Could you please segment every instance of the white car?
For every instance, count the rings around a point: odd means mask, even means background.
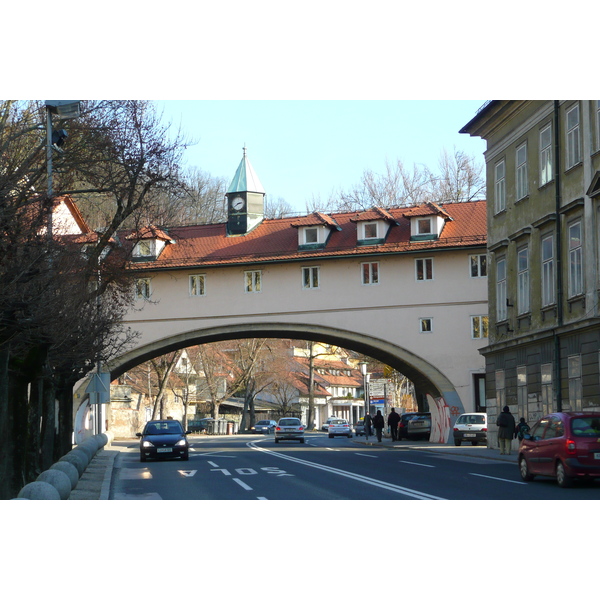
[[[330,422],[328,432],[330,438],[337,436],[345,436],[351,439],[352,435],[352,429],[348,421],[343,419],[332,419]]]
[[[464,413],[457,418],[453,428],[454,446],[460,446],[463,441],[468,442],[475,446],[481,443],[487,444],[487,413]]]
[[[331,422],[338,419],[338,417],[329,417],[323,424],[321,428],[321,430],[326,432],[329,430],[329,426]]]
[[[305,428],[299,418],[285,417],[280,419],[275,428],[275,443],[277,443],[281,440],[297,440],[301,443],[304,443],[304,436]]]

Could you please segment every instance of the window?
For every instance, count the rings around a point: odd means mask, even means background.
[[[375,239],[378,237],[377,230],[377,223],[375,222],[364,223],[364,238],[367,239]]]
[[[191,275],[189,278],[189,292],[190,296],[201,296],[205,295],[205,275]]]
[[[136,244],[133,251],[133,257],[150,257],[154,255],[155,251],[155,240],[149,239],[145,239],[143,240],[139,240]]]
[[[530,309],[529,267],[529,256],[528,247],[524,247],[517,252],[517,280],[518,285],[517,290],[517,298],[518,314],[528,313]]]
[[[552,172],[552,135],[551,126],[548,125],[540,131],[540,185],[544,185],[551,181],[553,177]]]
[[[470,275],[472,278],[483,277],[487,276],[487,254],[482,254],[480,255],[473,255],[469,257],[470,263]]]
[[[505,162],[503,160],[495,165],[495,213],[499,213],[505,210],[506,206]]]
[[[552,384],[553,380],[552,371],[553,363],[545,363],[541,365],[541,389],[542,413],[545,414],[552,412],[553,408],[553,393]]]
[[[420,325],[420,332],[423,333],[431,333],[432,331],[432,323],[433,319],[428,317],[429,318],[421,318],[419,319]]]
[[[149,299],[151,295],[150,278],[141,278],[136,280],[136,284],[135,291],[136,299]]]
[[[542,278],[542,307],[551,305],[555,303],[555,286],[554,263],[554,238],[552,234],[543,238],[541,242]]]
[[[496,370],[495,373],[496,400],[497,405],[499,412],[506,404],[505,378],[505,374],[504,370]]]
[[[373,263],[362,263],[362,283],[365,285],[373,285],[379,283],[379,263],[375,262]]]
[[[567,112],[566,117],[567,139],[567,150],[566,165],[567,169],[581,162],[580,140],[579,117],[579,105],[575,105]]]
[[[569,225],[569,280],[568,284],[569,290],[569,297],[577,296],[583,293],[583,277],[582,254],[581,222],[577,222]]]
[[[523,408],[524,410],[527,406],[527,369],[525,365],[521,366],[517,366],[516,373],[517,371],[517,400],[518,406]]]
[[[428,258],[424,259],[415,259],[416,275],[416,281],[433,280],[433,258]]]
[[[314,289],[319,288],[319,267],[302,267],[302,273],[303,289]]]
[[[431,234],[432,232],[431,219],[427,218],[428,219],[418,219],[417,224],[417,233],[420,235],[424,235]]]
[[[318,241],[318,230],[315,226],[310,228],[304,228],[304,244],[316,244]]]
[[[496,311],[497,321],[500,322],[507,319],[507,298],[506,293],[507,289],[506,274],[506,261],[505,257],[497,260],[496,267]]]
[[[517,200],[525,198],[528,194],[528,176],[527,153],[527,144],[525,143],[517,148],[516,153],[516,196]]]
[[[261,292],[261,271],[247,271],[244,273],[245,283],[245,289],[246,293],[256,293]]]
[[[582,378],[581,355],[576,355],[568,356],[568,373],[569,399],[570,409],[578,411],[581,410],[582,402]]]
[[[472,339],[477,339],[488,338],[488,326],[489,320],[488,315],[480,315],[476,316],[471,316],[471,335]]]

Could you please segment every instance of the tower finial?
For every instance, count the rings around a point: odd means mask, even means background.
[[[246,157],[246,152],[247,150],[246,145],[244,142],[243,153],[243,157]]]

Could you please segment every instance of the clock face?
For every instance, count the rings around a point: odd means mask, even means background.
[[[235,210],[241,210],[244,206],[244,201],[242,197],[240,196],[236,196],[232,201],[232,208]]]

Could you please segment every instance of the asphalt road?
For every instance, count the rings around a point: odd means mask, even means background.
[[[190,436],[190,461],[171,460],[139,463],[138,441],[112,442],[120,451],[115,466],[109,499],[220,500],[516,500],[597,500],[600,496],[600,483],[580,484],[570,489],[560,489],[553,480],[537,479],[529,484],[522,481],[515,463],[472,456],[447,455],[408,448],[396,449],[356,444],[355,440],[344,438],[330,439],[323,433],[309,433],[305,445],[294,441],[274,443],[274,436],[232,436],[214,437]]]

